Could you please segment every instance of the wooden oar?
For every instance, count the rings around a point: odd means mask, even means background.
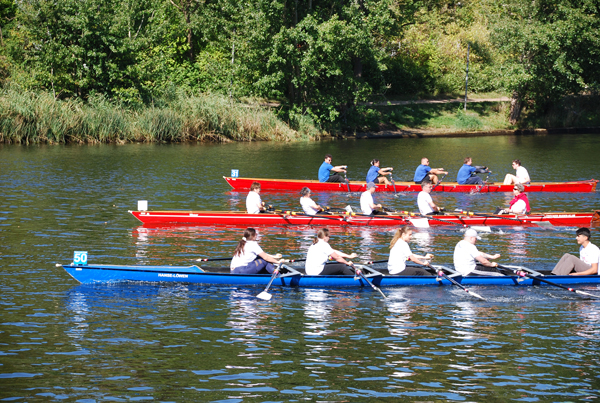
[[[381,289],[376,286],[363,274],[361,268],[360,270],[360,265],[356,265],[358,266],[354,268],[355,270],[355,274],[365,280],[373,289],[377,291],[382,295],[384,299],[388,297],[381,291]]]
[[[278,264],[273,272],[270,280],[264,291],[257,295],[257,298],[264,300],[269,300],[273,297],[272,296],[268,291],[271,285],[279,273],[279,269],[280,265]]]
[[[588,296],[593,298],[600,299],[600,296],[588,293],[584,291],[579,290],[564,286],[545,279],[540,276],[536,276],[529,273],[524,270],[517,270],[508,266],[498,265],[498,268],[509,271],[519,276],[523,277],[527,277],[538,280],[538,281],[542,282],[579,294]]]
[[[359,217],[380,218],[389,219],[397,221],[402,221],[406,222],[406,219],[400,216],[393,216],[381,214],[382,215],[370,215],[359,213],[348,213],[346,214],[350,217],[356,216]]]
[[[486,300],[485,298],[478,294],[470,290],[452,278],[446,275],[443,270],[445,270],[452,271],[448,268],[443,266],[436,266],[440,268],[439,270],[438,270],[430,264],[426,265],[435,271],[439,277],[443,277],[445,279],[449,281],[453,284],[461,288],[466,292],[471,295],[482,300]]]
[[[545,221],[539,221],[535,222],[531,221],[527,222],[527,220],[514,217],[507,217],[503,215],[497,214],[490,214],[480,213],[465,211],[457,209],[456,211],[465,215],[472,216],[477,216],[489,218],[496,218],[517,221],[521,223],[529,224],[528,223],[540,226],[541,227],[554,228],[554,224],[553,226],[552,223]]]
[[[232,260],[232,257],[225,257],[223,258],[201,258],[195,260],[197,261],[221,261]]]

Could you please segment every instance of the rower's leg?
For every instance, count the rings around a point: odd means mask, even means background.
[[[561,258],[554,268],[551,273],[555,275],[567,275],[572,272],[574,268],[578,267],[582,267],[582,264],[588,267],[581,270],[575,270],[578,271],[583,271],[588,269],[589,265],[586,264],[577,257],[567,253],[565,253]]]

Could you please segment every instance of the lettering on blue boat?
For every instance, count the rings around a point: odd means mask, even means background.
[[[175,273],[177,274],[169,273],[158,273],[158,276],[161,277],[180,278],[188,278],[188,276],[187,274],[183,274]]]

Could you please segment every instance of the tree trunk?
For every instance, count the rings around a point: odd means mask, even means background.
[[[511,102],[509,118],[509,123],[512,125],[516,125],[520,118],[522,107],[522,100],[520,95],[517,91],[513,91]]]

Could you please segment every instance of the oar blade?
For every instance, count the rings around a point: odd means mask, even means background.
[[[589,293],[579,290],[572,290],[579,294],[588,296],[596,299],[600,299],[600,296]]]
[[[265,291],[264,291],[262,292],[256,296],[258,298],[262,300],[268,301],[271,300],[272,296],[273,295]]]
[[[427,218],[417,218],[415,219],[409,219],[410,223],[416,228],[430,228],[429,221]]]
[[[476,293],[471,290],[466,290],[467,292],[473,296],[482,300],[486,301],[486,298],[485,298],[480,295]]]

